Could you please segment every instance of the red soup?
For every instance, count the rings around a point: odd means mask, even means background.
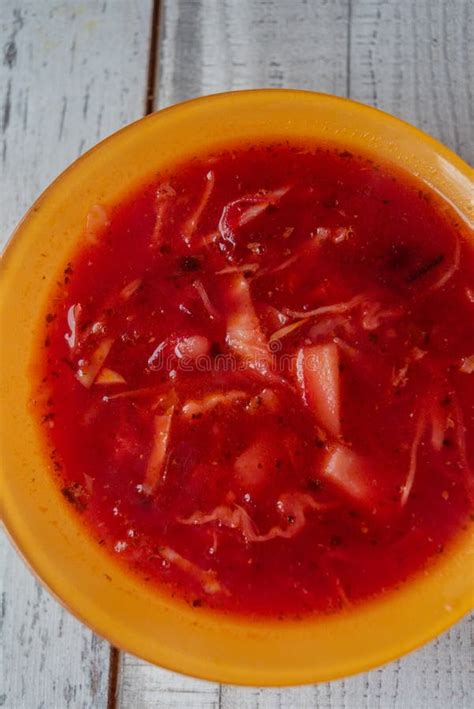
[[[65,498],[101,544],[135,574],[194,605],[252,615],[287,616],[334,611],[395,588],[415,574],[425,571],[461,529],[471,523],[474,498],[474,406],[474,260],[465,235],[446,206],[407,176],[348,152],[286,145],[244,146],[177,165],[112,209],[96,204],[89,214],[82,241],[51,297],[39,361],[42,381],[36,405],[50,449],[51,462]]]

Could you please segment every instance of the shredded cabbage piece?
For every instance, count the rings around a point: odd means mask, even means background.
[[[132,390],[128,390],[117,393],[110,395],[105,395],[102,397],[102,401],[106,402],[118,399],[135,398],[150,396],[155,395],[157,391],[157,387],[145,387]]]
[[[260,266],[258,263],[249,263],[247,264],[231,266],[226,267],[218,271],[216,271],[215,275],[224,275],[234,273],[253,273],[259,270]]]
[[[302,257],[303,253],[296,253],[286,259],[277,266],[271,269],[267,270],[262,270],[261,275],[268,275],[280,272],[280,271],[284,270],[297,261]]]
[[[248,543],[263,542],[278,538],[291,538],[303,529],[306,522],[305,511],[309,509],[320,512],[329,509],[328,505],[317,503],[308,493],[282,493],[277,503],[277,509],[282,516],[287,518],[288,525],[284,526],[274,526],[265,534],[259,534],[254,523],[247,512],[243,507],[236,505],[232,508],[228,506],[218,506],[208,514],[197,512],[185,519],[179,519],[181,523],[189,525],[201,525],[216,522],[221,525],[239,531]]]
[[[403,508],[407,502],[413,487],[416,475],[418,450],[426,427],[426,413],[424,409],[419,413],[416,425],[415,433],[410,451],[410,455],[408,472],[406,480],[403,486],[400,500],[400,504]]]
[[[201,280],[194,280],[193,285],[200,297],[205,308],[209,315],[210,319],[219,319],[219,314],[217,310],[211,302],[203,284]]]
[[[147,361],[148,367],[153,371],[157,371],[161,369],[163,365],[163,354],[165,349],[168,344],[168,340],[164,340],[157,345],[150,356]]]
[[[90,388],[94,382],[102,367],[110,351],[114,341],[112,338],[104,338],[93,353],[88,361],[82,360],[79,361],[79,366],[76,373],[76,377],[81,384],[86,388]]]
[[[170,547],[161,547],[158,551],[164,560],[177,566],[178,568],[192,576],[201,586],[204,592],[210,595],[223,592],[227,594],[229,593],[218,580],[216,572],[212,570],[205,570],[195,564],[182,556]]]
[[[181,411],[185,417],[190,418],[202,415],[220,406],[229,406],[238,401],[247,401],[245,408],[247,413],[257,413],[262,407],[271,411],[275,411],[278,407],[278,399],[275,393],[269,388],[265,388],[258,394],[252,397],[246,392],[242,390],[216,391],[211,393],[199,400],[188,400],[183,405]]]
[[[230,390],[225,392],[214,392],[199,400],[189,400],[184,403],[182,407],[182,414],[186,417],[195,417],[208,412],[219,406],[228,406],[236,401],[248,399],[249,397],[248,393],[240,390]]]
[[[268,206],[273,205],[277,202],[289,191],[290,187],[283,187],[272,191],[265,191],[252,195],[247,195],[231,202],[224,207],[219,222],[218,228],[220,236],[226,247],[236,247],[236,239],[234,231],[235,227],[240,227],[248,223],[257,217],[266,210]],[[237,212],[236,225],[232,225],[231,212]],[[239,213],[239,209],[245,205],[249,205],[248,207]]]
[[[154,437],[152,449],[147,465],[143,487],[143,491],[147,494],[152,494],[163,478],[163,474],[166,460],[168,446],[170,435],[171,426],[175,405],[169,407],[165,414],[159,414],[154,417]]]
[[[304,318],[294,322],[279,329],[272,334],[269,339],[269,344],[273,342],[281,339],[285,337],[308,322],[309,318]]]
[[[206,175],[206,183],[202,197],[195,210],[185,223],[181,231],[182,236],[187,246],[191,246],[192,238],[195,232],[200,219],[208,203],[215,185],[215,174],[211,169]]]
[[[151,238],[151,244],[156,247],[161,241],[162,232],[166,218],[166,214],[170,206],[171,201],[176,195],[176,191],[167,182],[157,188],[155,199],[155,222]]]
[[[367,294],[358,294],[348,301],[320,307],[310,311],[296,311],[286,308],[285,313],[291,317],[298,318],[308,318],[331,313],[338,314],[347,312],[357,307],[367,300]]]
[[[114,370],[104,367],[103,367],[96,378],[94,383],[102,385],[117,384],[122,384],[126,383],[125,378],[120,374]]]

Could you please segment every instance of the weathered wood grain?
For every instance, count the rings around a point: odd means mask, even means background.
[[[350,53],[348,87],[351,97],[395,114],[433,135],[460,154],[469,164],[474,164],[474,2],[470,0],[351,0]]]
[[[474,4],[468,0],[347,0],[308,2],[304,0],[221,0],[163,0],[161,15],[161,48],[155,89],[158,108],[202,94],[234,89],[260,87],[296,87],[350,96],[394,113],[438,137],[468,160],[473,160],[474,139],[473,92]],[[122,657],[119,703],[123,709],[161,707],[218,707],[222,709],[269,709],[285,707],[328,709],[469,709],[474,695],[474,618],[467,619],[423,649],[385,667],[347,680],[293,689],[244,689],[196,681],[156,668],[129,656]]]
[[[161,50],[157,83],[158,108],[197,96],[229,90],[263,87],[294,87],[344,95],[347,89],[348,0],[319,0],[313,3],[302,0],[221,0],[166,0],[162,2],[161,23]]]
[[[119,705],[124,709],[149,709],[153,708],[180,709],[279,709],[296,707],[300,709],[426,709],[471,709],[474,694],[473,641],[474,622],[466,620],[419,651],[379,669],[344,680],[312,686],[281,689],[244,688],[215,684],[192,679],[154,667],[128,655],[123,656]]]
[[[123,0],[78,2],[26,1],[0,0],[0,45],[2,52],[0,75],[0,247],[35,197],[70,162],[97,141],[143,113],[146,91],[151,2],[144,0],[134,3]],[[80,709],[97,709],[107,706],[109,647],[64,611],[34,579],[3,536],[0,542],[1,608],[0,705],[9,709]]]
[[[123,709],[188,709],[221,709],[221,692],[223,688],[219,684],[194,679],[172,672],[155,667],[128,654],[122,655],[118,700],[118,708]]]

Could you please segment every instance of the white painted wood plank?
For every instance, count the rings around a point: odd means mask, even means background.
[[[55,2],[51,0],[0,0],[0,45],[4,51],[0,68],[0,247],[25,210],[51,180],[81,153],[106,135],[143,114],[145,100],[151,2],[147,0],[132,3],[127,0],[76,2]],[[107,706],[109,657],[109,647],[63,610],[33,578],[3,536],[0,541],[0,583],[2,595],[0,669],[0,705],[9,709],[73,709],[97,709]]]
[[[474,624],[463,622],[419,651],[379,669],[344,680],[307,687],[284,689],[248,689],[222,686],[221,709],[278,709],[282,707],[297,707],[301,709],[407,709],[471,709],[474,695],[473,634]]]
[[[351,96],[401,117],[436,137],[459,153],[469,164],[474,164],[474,2],[470,0],[352,0],[350,44],[350,73],[348,84]]]
[[[467,160],[472,159],[474,123],[472,101],[473,4],[468,0],[359,0],[314,1],[290,0],[163,0],[161,16],[161,48],[156,90],[158,108],[203,94],[241,88],[266,87],[295,87],[351,96],[410,120],[458,150]],[[129,656],[123,657],[119,705],[124,709],[147,709],[153,707],[175,707],[235,709],[270,709],[284,707],[331,709],[469,709],[474,695],[473,655],[474,618],[466,619],[423,649],[385,667],[347,680],[300,688],[284,689],[239,688],[196,681],[152,666]]]
[[[163,107],[195,96],[229,90],[263,87],[294,87],[344,95],[346,91],[346,67],[348,32],[348,4],[346,0],[319,0],[315,3],[303,0],[163,0],[161,18],[161,52],[157,82],[158,107]]]
[[[153,666],[128,654],[123,654],[121,660],[121,667],[119,681],[118,708],[124,709],[221,709],[221,688],[218,684],[195,679]]]

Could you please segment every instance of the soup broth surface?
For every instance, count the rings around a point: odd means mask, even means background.
[[[474,372],[474,262],[465,234],[446,206],[412,179],[346,151],[274,144],[236,147],[178,165],[115,206],[93,205],[81,241],[51,295],[38,359],[41,383],[34,403],[49,447],[51,465],[65,498],[100,543],[121,562],[150,583],[193,604],[246,615],[288,617],[336,611],[388,591],[427,569],[461,529],[471,522],[474,498]]]

